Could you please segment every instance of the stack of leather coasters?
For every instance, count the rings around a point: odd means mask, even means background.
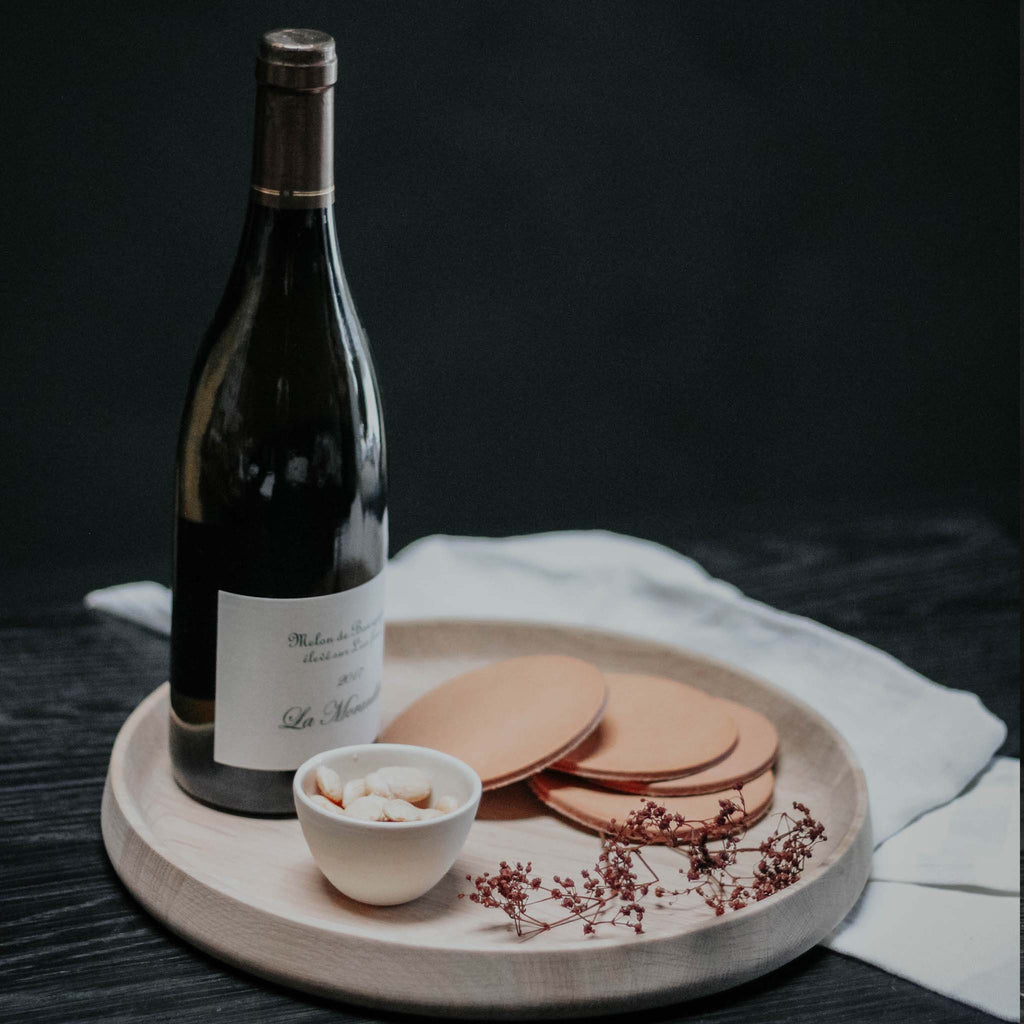
[[[692,821],[713,820],[723,799],[737,800],[736,785],[741,785],[745,815],[734,827],[747,826],[762,817],[771,806],[774,778],[771,768],[778,753],[778,731],[764,715],[733,701],[717,698],[680,680],[649,675],[605,673],[583,660],[555,655],[539,655],[494,663],[443,683],[410,706],[383,732],[382,741],[433,747],[463,759],[480,774],[485,791],[525,779],[534,793],[547,807],[588,828],[605,832],[613,820],[621,822],[647,798]]]

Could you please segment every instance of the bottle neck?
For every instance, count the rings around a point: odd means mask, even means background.
[[[242,275],[242,279],[257,285],[260,292],[301,301],[303,296],[325,293],[324,289],[335,290],[341,273],[333,211],[331,206],[308,208],[284,208],[264,204],[262,195],[253,191],[244,226],[236,271]]]
[[[260,82],[257,89],[252,180],[252,202],[256,205],[272,209],[317,211],[329,208],[334,200],[333,147],[333,87],[297,90],[281,88]]]

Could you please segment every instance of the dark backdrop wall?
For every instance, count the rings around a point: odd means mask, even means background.
[[[526,2],[164,3],[133,5],[23,5],[5,32],[1,528],[5,594],[67,594],[126,576],[169,577],[173,445],[189,366],[230,268],[247,198],[254,43],[261,30],[290,23],[329,30],[338,40],[337,216],[345,266],[382,378],[391,451],[393,551],[429,531],[502,533],[597,525],[657,536],[667,522],[853,514],[914,504],[974,508],[1012,524],[1017,494],[1017,5],[1010,3],[612,3]]]

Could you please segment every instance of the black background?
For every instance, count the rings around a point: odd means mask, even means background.
[[[372,344],[385,399],[392,472],[392,552],[426,532],[496,534],[596,525],[654,537],[698,538],[704,523],[840,519],[907,507],[972,508],[1012,530],[1017,519],[1017,5],[1010,3],[712,3],[427,2],[26,5],[6,28],[2,304],[2,552],[5,602],[69,596],[126,578],[169,579],[173,447],[188,370],[230,268],[247,199],[255,42],[260,30],[285,24],[324,28],[338,38],[337,219],[347,275]]]

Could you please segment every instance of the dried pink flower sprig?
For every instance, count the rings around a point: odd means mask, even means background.
[[[466,877],[474,886],[474,892],[458,895],[484,907],[499,909],[511,919],[518,936],[527,937],[573,921],[581,922],[584,935],[593,934],[599,925],[626,926],[638,934],[643,933],[644,901],[652,892],[657,899],[695,894],[720,916],[727,909],[738,910],[797,883],[814,846],[827,840],[823,826],[803,803],[793,802],[795,814],[780,813],[775,830],[757,846],[740,846],[747,833],[742,786],[737,786],[738,801],[724,798],[714,819],[702,821],[687,819],[648,799],[620,824],[610,821],[610,831],[602,836],[600,853],[592,870],[581,869],[579,886],[573,877],[552,876],[552,886],[532,874],[532,864],[500,862],[498,872]],[[688,864],[679,870],[691,885],[676,889],[665,888],[642,852],[654,843],[678,850]],[[750,854],[759,858],[749,874],[739,874],[738,857]],[[642,879],[638,873],[640,865],[645,873]],[[721,844],[716,850],[709,843]]]

